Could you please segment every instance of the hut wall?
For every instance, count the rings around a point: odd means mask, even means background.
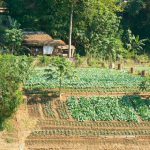
[[[31,55],[35,56],[39,55],[43,55],[43,47],[39,46],[40,47],[33,47],[29,48],[31,49]]]

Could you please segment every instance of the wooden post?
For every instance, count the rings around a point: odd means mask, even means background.
[[[114,69],[115,68],[115,64],[114,63],[110,63],[109,68],[110,69]]]
[[[144,77],[146,76],[146,71],[144,69],[141,73],[141,76]]]
[[[105,68],[105,64],[103,62],[101,65],[102,68]]]
[[[122,68],[121,64],[118,64],[118,70],[121,70]]]
[[[132,75],[134,73],[134,69],[135,68],[131,67],[130,72]]]
[[[72,55],[71,53],[73,59],[75,51],[74,47],[70,46],[72,47]]]

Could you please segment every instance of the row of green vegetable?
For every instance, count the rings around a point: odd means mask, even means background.
[[[146,78],[138,76],[134,76],[125,71],[120,71],[109,69],[89,68],[77,68],[76,71],[76,78],[71,79],[64,79],[64,81],[62,83],[62,88],[65,90],[73,89],[74,90],[81,91],[79,90],[96,91],[105,91],[103,92],[116,91],[120,92],[123,91],[129,92],[131,91],[136,92],[140,90],[146,91],[150,91],[150,85],[148,82],[145,89],[141,87],[146,85],[142,85]],[[57,79],[54,79],[47,81],[45,76],[44,78],[44,69],[38,69],[32,74],[30,78],[27,82],[25,86],[26,89],[35,89],[37,88],[42,89],[57,88],[59,87],[59,83]]]
[[[123,129],[119,130],[112,129],[94,130],[87,130],[71,129],[48,129],[50,130],[45,130],[33,131],[29,137],[29,139],[35,138],[36,137],[40,138],[42,137],[49,138],[49,136],[57,136],[55,135],[60,136],[80,136],[85,137],[83,136],[90,137],[88,136],[96,137],[105,136],[103,135],[109,136],[107,135],[111,136],[115,136],[116,134],[116,136],[120,135],[123,136],[123,135],[125,136],[132,135],[136,136],[137,134],[137,136],[148,135],[150,134],[150,130],[133,130],[135,129],[129,130],[130,129],[126,130]]]
[[[99,121],[95,122],[87,121],[81,122],[77,121],[63,120],[62,119],[58,120],[54,119],[56,120],[51,120],[47,119],[49,120],[40,120],[39,119],[38,126],[42,127],[44,126],[48,126],[52,127],[50,126],[61,127],[63,126],[68,127],[86,127],[84,128],[88,127],[92,128],[107,127],[118,127],[129,128],[127,127],[134,128],[150,128],[150,123],[149,121],[139,122],[131,122],[115,121]]]
[[[133,121],[137,122],[141,121],[141,118],[144,121],[150,121],[150,100],[144,100],[139,96],[126,96],[122,97],[94,97],[88,98],[82,97],[78,98],[74,97],[70,97],[67,102],[68,108],[73,118],[79,121],[84,121],[88,120],[95,121],[113,121],[111,120],[120,121]]]

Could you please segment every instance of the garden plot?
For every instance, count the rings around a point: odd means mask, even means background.
[[[149,99],[143,99],[139,96],[110,97],[93,97],[89,98],[81,97],[82,98],[71,97],[66,101],[55,100],[52,105],[51,101],[44,99],[41,102],[43,114],[45,112],[44,119],[39,119],[35,128],[27,138],[25,143],[27,148],[35,150],[36,149],[57,148],[61,150],[64,149],[68,149],[68,144],[70,149],[77,149],[81,150],[89,148],[89,149],[93,149],[93,142],[95,146],[96,145],[95,149],[98,147],[109,147],[110,150],[114,149],[114,147],[120,149],[116,146],[120,145],[121,149],[127,148],[131,149],[137,148],[141,148],[141,150],[144,150],[149,147],[150,139],[150,135],[149,106]],[[147,111],[138,111],[140,107],[142,110],[144,106],[144,109],[147,107]],[[52,116],[50,112],[44,109],[52,110]],[[117,141],[116,145],[113,144]],[[56,117],[52,117],[53,115]],[[97,118],[94,120],[93,118]]]
[[[140,96],[134,95],[126,96],[128,95],[124,96],[118,97],[111,96],[103,97],[105,96],[99,97],[69,97],[66,101],[62,101],[58,100],[52,101],[49,99],[44,99],[44,98],[38,101],[37,100],[33,101],[31,98],[29,102],[28,100],[28,107],[30,115],[33,116],[38,117],[42,116],[45,118],[50,119],[62,119],[66,120],[74,119],[78,121],[120,121],[135,122],[146,121],[150,121],[150,99],[145,99]],[[42,110],[39,110],[41,106]]]
[[[140,86],[143,81],[145,81],[145,78],[138,76],[134,76],[130,74],[126,71],[120,71],[108,69],[90,68],[77,68],[76,70],[76,74],[77,78],[71,79],[73,80],[66,79],[63,81],[62,86],[64,92],[91,92],[136,92],[143,91],[147,92],[150,91],[150,87],[148,84],[146,89],[141,89],[141,86]],[[48,82],[44,76],[44,69],[37,69],[27,82],[25,88],[29,90],[30,89],[54,89],[59,87],[59,83],[58,80],[52,79],[54,80],[49,81]]]
[[[57,80],[47,81],[43,76],[44,72],[42,68],[38,70],[32,75],[26,85],[26,88],[30,93],[33,89],[33,95],[43,94],[50,97],[46,99],[41,95],[40,105],[41,105],[44,118],[40,118],[35,128],[27,138],[26,143],[27,148],[35,150],[36,149],[61,149],[75,149],[82,150],[102,148],[103,149],[107,147],[111,150],[114,149],[125,150],[125,148],[146,150],[149,146],[150,140],[150,101],[149,97],[150,87],[144,90],[140,90],[140,85],[145,79],[144,77],[134,76],[124,71],[120,71],[95,68],[76,68],[78,78],[71,80],[65,79],[63,82],[63,90],[59,100],[58,94],[56,97],[49,96],[51,91],[55,93],[59,89],[59,84]],[[134,95],[131,93],[138,93],[148,97],[146,98],[141,98],[141,96]],[[125,93],[130,95],[123,96]],[[32,113],[37,113],[33,111]]]
[[[82,97],[78,98],[74,97],[69,98],[69,99],[67,102],[68,107],[71,113],[73,118],[79,121],[91,120],[92,121],[114,121],[112,120],[119,121],[133,121],[138,122],[141,120],[146,121],[150,121],[150,100],[143,99],[139,96],[126,96],[122,97],[94,97],[88,98]]]
[[[28,145],[29,149],[32,150],[51,150],[49,149],[58,150],[69,150],[67,149],[74,150],[88,150],[86,149],[95,150],[102,150],[106,149],[111,150],[127,150],[125,149],[134,150],[138,150],[136,149],[145,150],[149,150],[150,148],[149,141],[145,139],[139,138],[131,138],[133,139],[127,138],[121,138],[123,139],[113,137],[111,138],[85,138],[87,139],[79,138],[73,138],[75,139],[64,137],[66,138],[58,137],[57,138],[53,138],[36,140],[37,139],[28,140],[26,141],[26,145]]]
[[[27,102],[28,112],[31,117],[36,117],[36,118],[40,117],[39,104],[39,102],[33,98],[32,99],[31,97],[27,99]]]
[[[44,116],[47,118],[55,118],[55,114],[52,108],[52,102],[48,100],[44,100],[40,101],[42,102],[42,107]]]

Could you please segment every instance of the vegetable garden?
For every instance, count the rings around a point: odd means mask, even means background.
[[[90,144],[89,147],[93,144],[92,141],[97,140],[97,147],[100,143],[105,145],[105,147],[117,141],[117,145],[121,144],[122,150],[126,144],[131,149],[133,145],[139,145],[141,148],[148,145],[150,137],[150,101],[149,96],[150,88],[149,83],[146,84],[147,88],[140,90],[140,84],[145,81],[145,77],[136,76],[132,75],[125,71],[121,71],[95,68],[79,68],[75,70],[78,77],[71,80],[65,79],[62,84],[63,88],[63,94],[66,94],[64,99],[59,99],[58,95],[54,98],[50,92],[49,88],[55,93],[59,87],[59,82],[55,79],[47,81],[44,76],[43,69],[37,69],[27,82],[25,88],[29,92],[28,107],[30,116],[38,118],[38,121],[36,127],[26,139],[26,144],[29,149],[55,148],[59,145],[59,149],[67,149],[69,144],[72,150],[74,146],[72,144],[82,143],[85,150],[84,146]],[[137,95],[133,95],[134,92],[139,93],[147,93],[147,98]],[[114,95],[118,92],[124,92],[132,93],[129,95]],[[88,96],[82,96],[82,93],[87,93]],[[72,91],[72,95],[68,93]],[[84,141],[85,145],[81,142]],[[111,146],[115,149],[118,148]],[[99,95],[95,94],[99,92]],[[78,147],[77,149],[83,149]],[[101,93],[106,93],[102,95]]]
[[[142,100],[140,96],[124,96],[124,97],[117,98],[119,97],[93,97],[89,98],[81,97],[78,99],[74,97],[72,97],[68,100],[67,105],[68,105],[73,118],[79,121],[89,120],[98,121],[132,121],[139,122],[140,120],[138,116],[139,115],[143,121],[150,121],[150,101],[148,100]]]
[[[112,92],[134,92],[145,91],[150,92],[150,87],[148,82],[147,84],[147,88],[143,89],[140,88],[140,84],[144,81],[145,81],[145,78],[138,76],[134,76],[130,74],[126,71],[120,71],[107,69],[91,68],[80,68],[76,69],[76,75],[77,77],[71,80],[67,79],[66,78],[62,84],[63,92]],[[25,88],[29,90],[30,89],[49,89],[53,88],[54,89],[59,87],[59,83],[58,80],[52,79],[54,80],[47,81],[45,77],[44,76],[44,69],[37,69],[27,82]]]

